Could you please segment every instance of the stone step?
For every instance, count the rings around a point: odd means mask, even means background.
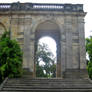
[[[24,85],[28,84],[28,85],[32,84],[33,85],[37,84],[38,85],[42,85],[47,84],[45,85],[52,84],[59,84],[57,85],[64,84],[82,84],[80,85],[84,84],[88,85],[86,84],[92,84],[90,83],[84,83],[80,82],[82,83],[76,82],[64,82],[66,83],[62,82],[25,82],[27,83],[19,82],[13,82],[11,83],[6,83],[6,85],[15,85],[20,84],[18,85],[24,84]]]
[[[6,83],[5,85],[7,86],[7,85],[11,86],[12,84],[12,86],[17,85],[53,85],[51,84],[59,85],[63,85],[61,84],[65,85],[67,84],[68,85],[76,85],[74,84],[79,85],[92,85],[90,84],[78,83],[18,83],[10,84]]]
[[[88,81],[48,81],[38,80],[40,81],[36,80],[35,81],[31,80],[27,81],[29,80],[9,80],[5,83],[8,84],[31,84],[29,83],[34,84],[50,84],[51,83],[58,84],[56,83],[61,84],[76,84],[74,83],[79,84],[92,84]]]
[[[37,82],[42,81],[55,82],[74,82],[72,81],[79,82],[77,81],[82,82],[84,81],[85,82],[89,82],[89,80],[88,79],[82,80],[84,79],[33,79],[29,78],[31,79],[21,78],[11,78],[13,79],[9,79],[9,81],[16,81],[14,80],[19,81],[33,81],[33,82],[37,81],[35,82],[39,81]]]
[[[34,89],[41,88],[39,89],[48,88],[60,88],[58,89],[65,88],[73,88],[71,89],[76,88],[80,89],[83,88],[88,88],[86,89],[91,88],[92,88],[92,85],[88,85],[84,84],[81,85],[77,84],[69,84],[71,85],[67,84],[60,84],[62,85],[54,84],[51,84],[47,85],[12,85],[10,86],[6,85],[8,86],[5,85],[3,89],[5,89],[12,88],[10,89],[14,88],[12,89],[17,88],[17,89],[20,88],[26,88],[24,89],[31,88],[36,88]]]
[[[1,92],[92,92],[92,89],[16,89],[12,90],[6,90],[0,91]]]
[[[53,82],[55,81],[34,81],[36,82],[32,81],[9,81],[6,83],[12,83],[10,84],[15,83],[47,83],[45,84],[52,83],[57,83],[57,82],[60,83],[87,83],[85,84],[89,83],[91,82],[80,81],[82,82],[78,81],[69,81],[71,82],[67,81],[59,81],[55,82],[57,81]]]
[[[49,78],[51,79],[45,78],[36,78],[32,79],[29,75],[26,74],[25,76],[27,77],[17,78],[12,78],[7,80],[3,86],[0,92],[92,92],[92,83],[87,79],[69,79],[65,78],[67,79],[55,78]]]

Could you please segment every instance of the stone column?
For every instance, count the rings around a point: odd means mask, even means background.
[[[62,32],[61,35],[61,77],[63,77],[63,73],[65,72],[66,66],[66,36],[65,32]],[[63,29],[62,27],[63,31],[65,30]]]
[[[23,67],[25,68],[29,68],[30,58],[30,28],[26,25],[25,24],[24,37],[24,56]]]
[[[56,77],[61,77],[61,46],[60,41],[57,41],[57,62],[56,73]]]
[[[65,20],[65,24],[66,38],[66,69],[71,69],[72,67],[72,26],[71,17],[69,16],[67,16]]]
[[[85,44],[85,40],[84,27],[84,20],[83,16],[79,16],[81,17],[78,17],[78,25],[79,37],[79,41],[80,55],[80,77],[84,78],[88,78],[88,75],[86,67],[87,66],[86,63],[86,55]]]
[[[85,40],[84,27],[84,21],[83,17],[78,17],[78,28],[79,34],[79,38],[80,52],[80,69],[86,69],[86,55],[85,44]]]
[[[31,30],[31,18],[25,18],[25,24],[24,37],[24,68],[28,68],[32,75],[33,77],[34,75],[34,40],[30,38],[32,38],[31,35],[32,37]]]
[[[65,28],[64,29],[66,33],[66,41],[65,46],[66,44],[65,49],[66,53],[65,56],[66,54],[65,59],[65,69],[64,76],[62,77],[67,78],[72,78],[70,77],[74,75],[72,73],[73,67],[72,54],[72,17],[70,16],[66,16],[65,19]]]
[[[35,66],[34,61],[35,63],[34,56],[35,44],[35,40],[31,39],[30,40],[30,60],[29,67],[33,74],[33,77],[35,77]]]

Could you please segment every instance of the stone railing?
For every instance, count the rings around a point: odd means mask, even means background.
[[[12,4],[6,3],[8,4],[4,3],[0,3],[0,10],[2,11],[6,11],[10,9],[11,5]]]
[[[0,6],[0,11],[5,11],[9,10],[16,11],[21,11],[26,10],[27,11],[32,10],[36,10],[49,11],[70,11],[74,12],[72,11],[79,12],[83,12],[83,5],[81,4],[47,4],[33,3],[22,3],[16,2],[18,3],[13,3],[9,4],[11,3],[5,3],[7,4],[3,3],[5,4],[1,3]]]

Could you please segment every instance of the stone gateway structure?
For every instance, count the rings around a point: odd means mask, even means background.
[[[57,58],[56,75],[57,77],[68,78],[87,78],[86,63],[85,41],[84,32],[84,27],[85,21],[84,23],[84,18],[86,14],[83,10],[83,5],[81,4],[46,4],[26,3],[21,3],[17,2],[19,3],[11,3],[5,4],[7,3],[0,4],[0,37],[4,31],[9,31],[10,29],[11,35],[11,39],[16,39],[20,45],[22,50],[23,50],[23,68],[28,68],[30,72],[31,72],[33,77],[35,77],[35,63],[37,43],[40,38],[44,36],[49,36],[53,38],[56,42],[57,46]]]

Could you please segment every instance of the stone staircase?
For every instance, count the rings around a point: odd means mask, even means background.
[[[12,79],[7,78],[4,82],[0,90],[0,92],[92,92],[92,82],[91,84],[90,80],[86,79],[85,80],[81,79],[69,79],[65,78],[67,79],[54,78],[56,79],[52,78],[54,79],[40,78],[31,78],[29,74],[24,75],[22,78],[10,78]]]

